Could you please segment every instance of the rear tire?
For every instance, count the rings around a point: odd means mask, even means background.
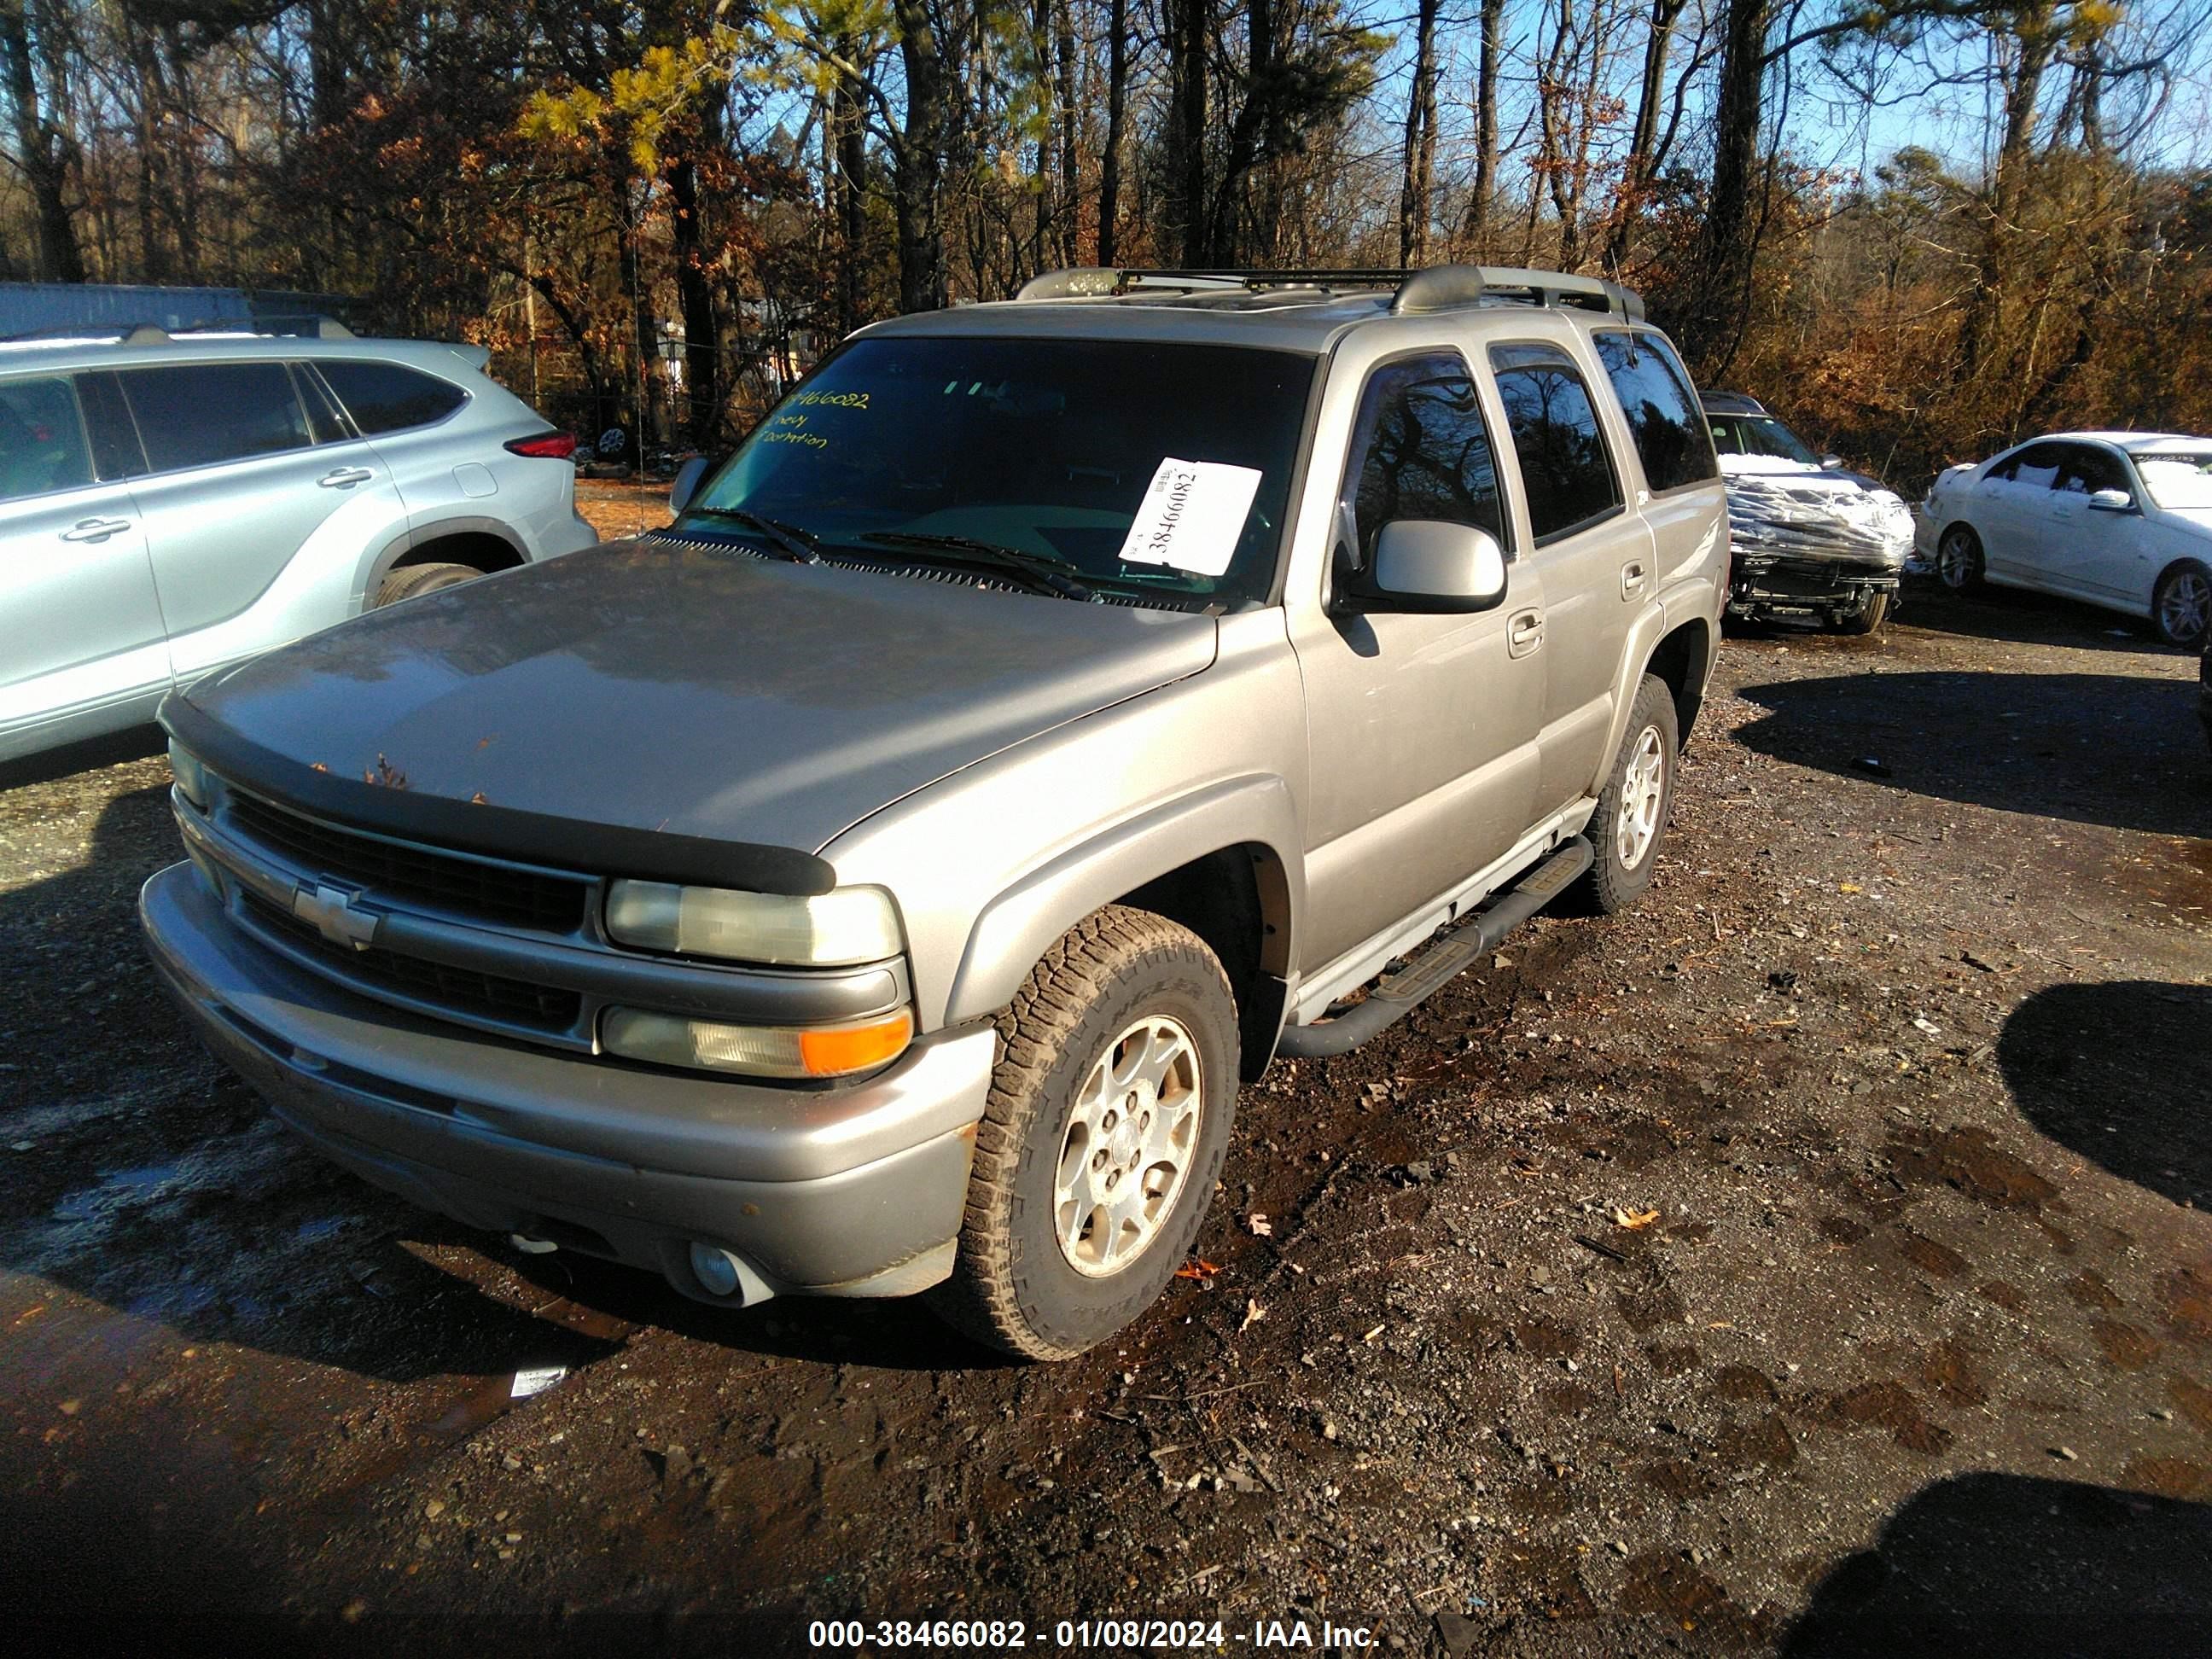
[[[1679,742],[1677,714],[1670,689],[1656,676],[1646,674],[1640,683],[1620,751],[1585,834],[1594,846],[1594,863],[1577,887],[1582,909],[1600,915],[1613,914],[1640,896],[1650,884],[1669,815]]]
[[[1870,635],[1878,629],[1888,612],[1893,597],[1888,592],[1876,591],[1868,595],[1861,610],[1841,619],[1837,624],[1838,631],[1844,635]]]
[[[1977,533],[1966,524],[1954,524],[1945,530],[1939,541],[1936,561],[1936,575],[1946,588],[1959,594],[1973,592],[1984,584],[1985,568],[1984,552]]]
[[[388,574],[378,590],[374,608],[380,608],[426,593],[459,585],[484,574],[472,567],[453,563],[429,562],[401,568]]]
[[[1229,1141],[1238,1080],[1237,1005],[1218,958],[1190,931],[1153,913],[1111,905],[1086,918],[1048,951],[998,1022],[999,1058],[976,1144],[954,1274],[927,1294],[939,1314],[969,1337],[1026,1359],[1069,1358],[1120,1331],[1155,1301],[1186,1258],[1210,1202]]]
[[[2212,624],[2212,572],[2194,561],[2185,561],[2162,574],[2154,589],[2150,616],[2154,629],[2162,642],[2191,651],[2201,650],[2206,642],[2208,624]]]

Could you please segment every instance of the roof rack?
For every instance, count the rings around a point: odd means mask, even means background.
[[[1374,269],[1173,269],[1077,267],[1046,272],[1030,280],[1015,295],[1018,301],[1111,297],[1154,289],[1194,293],[1243,289],[1254,293],[1282,289],[1383,289],[1395,291],[1390,308],[1395,314],[1421,314],[1498,301],[1593,310],[1640,321],[1645,314],[1641,295],[1620,284],[1593,276],[1534,270],[1454,264],[1413,271]]]
[[[310,338],[343,340],[358,337],[354,331],[331,316],[318,315],[265,319],[215,319],[171,328],[151,323],[62,325],[0,338],[0,344],[25,345],[104,343],[131,346],[158,345],[183,338]]]

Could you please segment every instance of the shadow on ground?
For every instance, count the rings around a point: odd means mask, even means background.
[[[224,1341],[399,1383],[448,1375],[500,1380],[522,1366],[582,1366],[616,1350],[632,1328],[649,1324],[734,1349],[836,1362],[860,1358],[902,1370],[994,1364],[915,1304],[784,1302],[739,1313],[687,1301],[655,1276],[572,1255],[535,1258],[386,1194],[319,1158],[282,1127],[240,1080],[205,1056],[151,972],[136,922],[137,888],[179,854],[164,781],[115,796],[103,807],[84,863],[0,896],[0,951],[13,966],[0,990],[0,1024],[10,1052],[0,1110],[8,1181],[0,1190],[0,1266],[73,1291],[120,1317],[109,1344],[131,1349],[162,1328],[191,1341]],[[12,1364],[0,1363],[0,1386],[46,1360],[37,1340]]]
[[[2063,597],[2000,587],[1985,587],[1970,595],[1953,594],[1932,580],[1908,581],[1897,612],[1911,627],[1961,637],[2127,653],[2164,652],[2170,650],[2154,638],[2146,620]]]
[[[2194,684],[2147,677],[1905,672],[1814,678],[1744,687],[1741,696],[1771,711],[1735,734],[1750,749],[1790,762],[1961,804],[2166,835],[2212,837],[2212,768],[2206,765]]]
[[[1947,1659],[2024,1659],[2025,1656],[2125,1656],[2201,1652],[2212,1620],[2212,1505],[2069,1482],[1992,1473],[1957,1475],[1923,1489],[1890,1518],[1874,1549],[1848,1557],[1825,1577],[1780,1650],[1792,1659],[1882,1654],[1943,1654]]]
[[[0,791],[63,779],[94,769],[149,757],[165,752],[166,737],[159,727],[149,724],[81,741],[30,756],[0,763]]]
[[[2019,1109],[2039,1130],[2117,1176],[2200,1209],[2212,1209],[2212,987],[2144,981],[2055,984],[2026,999],[2008,1018],[1998,1042],[1997,1057]]]

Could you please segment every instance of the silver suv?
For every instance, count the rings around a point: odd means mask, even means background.
[[[165,693],[223,665],[400,598],[592,544],[598,537],[574,510],[573,442],[483,375],[484,351],[457,345],[354,338],[325,324],[330,337],[213,337],[139,328],[123,339],[0,343],[0,761],[149,720]]]
[[[1694,391],[1633,295],[1589,279],[1450,266],[1411,277],[1060,272],[1012,302],[905,318],[862,331],[828,360],[709,477],[685,477],[671,530],[360,620],[181,692],[165,705],[187,863],[155,875],[141,898],[153,959],[206,1041],[317,1146],[370,1179],[531,1250],[571,1248],[655,1269],[690,1296],[736,1306],[783,1291],[871,1297],[927,1290],[965,1330],[1030,1358],[1073,1355],[1141,1314],[1186,1257],[1222,1171],[1238,1088],[1279,1055],[1328,1056],[1373,1036],[1568,888],[1600,913],[1626,904],[1652,879],[1675,771],[1714,654],[1728,562],[1723,492]]]

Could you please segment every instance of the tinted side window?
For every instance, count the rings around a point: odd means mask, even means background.
[[[307,447],[311,441],[306,418],[285,366],[280,362],[220,362],[125,370],[120,375],[152,471],[161,472]]]
[[[83,486],[94,481],[93,466],[74,387],[67,377],[43,376],[0,381],[0,500],[16,500]]]
[[[1377,533],[1389,522],[1403,520],[1450,521],[1484,529],[1504,545],[1506,539],[1493,453],[1468,369],[1457,354],[1443,353],[1386,364],[1374,372],[1367,383],[1352,449],[1350,478],[1363,563],[1370,558]]]
[[[363,361],[325,359],[316,365],[364,437],[435,423],[466,402],[467,393],[456,386],[400,365]]]
[[[1555,347],[1533,345],[1492,346],[1490,353],[1528,499],[1532,531],[1540,545],[1620,510],[1623,497],[1588,387],[1570,359]]]
[[[1687,377],[1667,344],[1656,336],[1600,331],[1594,337],[1599,358],[1621,404],[1650,490],[1656,493],[1717,477],[1717,466],[1707,423],[1688,388]]]

